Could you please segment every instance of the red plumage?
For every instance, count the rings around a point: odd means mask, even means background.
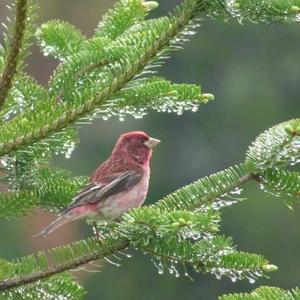
[[[73,199],[72,203],[61,211],[58,218],[45,228],[39,235],[46,235],[66,223],[84,217],[95,216],[105,220],[115,220],[121,217],[122,214],[131,208],[141,206],[147,195],[150,173],[150,168],[149,164],[152,156],[152,150],[160,141],[152,138],[142,131],[133,131],[121,135],[116,144],[110,157],[95,170],[90,177],[90,181]]]

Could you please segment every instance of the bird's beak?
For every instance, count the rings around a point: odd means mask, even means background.
[[[153,138],[150,137],[147,141],[144,142],[145,145],[150,149],[152,149],[156,147],[161,141],[157,139]]]

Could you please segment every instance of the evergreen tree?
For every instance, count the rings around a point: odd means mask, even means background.
[[[203,93],[199,85],[173,83],[154,74],[172,51],[180,49],[197,28],[203,16],[225,20],[235,19],[241,23],[294,22],[300,17],[300,0],[243,0],[229,1],[186,0],[169,15],[151,19],[146,16],[159,5],[154,1],[132,0],[121,0],[105,14],[90,38],[83,36],[79,30],[67,22],[54,20],[35,28],[34,22],[37,8],[33,0],[16,0],[13,6],[14,16],[7,26],[7,31],[0,53],[0,153],[5,177],[1,179],[8,185],[9,191],[0,195],[0,217],[9,220],[28,215],[37,207],[56,212],[66,205],[88,179],[84,177],[76,177],[66,170],[50,167],[47,163],[55,153],[62,153],[69,157],[76,144],[78,124],[90,123],[94,118],[107,119],[114,116],[121,120],[128,116],[140,118],[151,110],[181,114],[188,110],[196,111],[199,106],[213,99],[213,94]],[[230,237],[220,234],[220,209],[245,200],[240,195],[245,184],[253,180],[266,191],[279,195],[290,205],[300,198],[300,175],[290,167],[300,162],[300,119],[294,119],[274,126],[260,135],[249,147],[244,161],[237,165],[198,180],[180,189],[149,206],[134,209],[124,215],[120,223],[99,227],[104,236],[101,240],[93,237],[10,261],[0,259],[0,299],[35,299],[42,296],[46,299],[83,299],[85,292],[72,278],[68,271],[102,258],[106,259],[131,247],[148,254],[160,273],[168,272],[178,277],[180,273],[190,277],[187,269],[212,274],[218,279],[226,275],[233,281],[247,279],[250,283],[269,272],[274,271],[278,268],[261,255],[239,251]],[[24,61],[33,38],[37,41],[43,53],[54,57],[60,61],[46,88],[38,84],[24,69]],[[250,294],[223,296],[219,299],[299,299],[299,290],[286,292],[278,288],[262,287]]]

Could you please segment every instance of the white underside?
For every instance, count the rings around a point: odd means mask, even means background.
[[[99,203],[98,214],[99,212],[100,217],[108,221],[111,220],[115,220],[121,217],[122,214],[133,208],[141,206],[144,202],[148,191],[149,178],[150,174],[146,173],[140,182],[133,187],[128,191],[123,192],[107,198],[105,201]]]

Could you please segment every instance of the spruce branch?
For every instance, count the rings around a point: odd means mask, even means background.
[[[269,168],[285,168],[290,165],[294,165],[300,162],[300,118],[296,118],[276,125],[267,130],[260,135],[258,137],[250,146],[246,154],[246,161],[249,163],[254,165],[258,172],[267,170]]]
[[[18,61],[18,57],[20,53],[24,36],[28,7],[28,0],[16,0],[16,12],[14,30],[14,35],[12,39],[7,59],[5,65],[4,70],[0,79],[0,112],[4,105],[6,98],[11,87],[13,78],[16,73],[17,69]]]
[[[69,172],[55,168],[45,168],[34,169],[31,174],[26,173],[24,180],[26,180],[26,188],[19,191],[13,191],[0,194],[0,218],[10,220],[26,216],[31,214],[34,208],[38,207],[42,207],[42,208],[52,212],[57,212],[68,204],[77,191],[86,183],[87,178],[82,176],[76,177]]]
[[[46,89],[39,84],[30,76],[21,71],[18,71],[14,78],[14,81],[12,86],[8,93],[7,98],[0,114],[0,123],[2,127],[9,120],[11,120],[21,113],[23,110],[32,108],[36,103],[38,101],[44,101],[48,98]]]
[[[53,20],[42,24],[40,28],[36,32],[36,36],[38,43],[40,47],[43,51],[45,55],[51,55],[56,58],[60,59],[62,61],[66,59],[73,54],[81,50],[85,45],[86,40],[80,31],[72,25],[67,22],[58,20]]]
[[[11,139],[0,141],[0,157],[20,148],[26,146],[43,139],[56,132],[74,123],[98,107],[102,105],[118,91],[123,87],[150,62],[154,59],[157,54],[169,45],[170,41],[176,37],[194,18],[198,16],[205,7],[202,0],[189,0],[177,10],[175,14],[170,18],[171,22],[165,22],[169,26],[162,27],[163,31],[158,39],[144,49],[142,54],[137,60],[129,57],[118,62],[116,66],[119,72],[114,76],[110,85],[97,92],[97,95],[84,103],[80,105],[62,105],[56,109],[56,117],[49,122],[22,135],[17,134],[13,134]],[[20,128],[20,124],[17,122],[15,123],[8,123],[8,128],[13,128],[13,125]],[[52,111],[52,102],[49,102],[49,110]],[[40,107],[37,107],[37,112]]]
[[[218,299],[221,300],[259,300],[263,299],[270,300],[298,300],[300,297],[300,289],[298,288],[294,289],[290,291],[286,291],[282,289],[275,287],[266,286],[262,286],[249,293],[239,293],[224,295],[219,297]]]
[[[96,32],[96,37],[87,40],[69,24],[60,22],[51,22],[38,33],[44,51],[48,52],[64,61],[53,75],[49,85],[49,93],[29,80],[40,95],[37,102],[27,110],[19,109],[19,114],[2,126],[0,136],[0,155],[8,154],[18,162],[28,166],[25,173],[16,172],[16,177],[20,181],[22,189],[0,196],[1,217],[18,217],[29,213],[34,207],[39,206],[55,211],[69,202],[86,178],[76,178],[65,174],[53,179],[58,174],[53,170],[41,169],[39,173],[28,172],[32,158],[46,153],[43,149],[52,138],[53,145],[58,134],[64,135],[66,129],[94,111],[116,109],[122,114],[125,106],[139,107],[136,100],[142,97],[141,108],[158,105],[158,110],[169,109],[160,104],[171,98],[171,105],[179,105],[177,112],[181,113],[184,99],[189,100],[189,105],[193,105],[194,100],[206,101],[212,99],[210,94],[203,95],[198,86],[172,84],[161,77],[139,80],[135,77],[155,66],[167,49],[175,48],[174,39],[180,43],[185,40],[180,35],[201,12],[209,12],[215,3],[221,4],[223,12],[240,20],[253,19],[260,22],[265,22],[265,14],[272,12],[280,19],[298,15],[299,9],[295,6],[286,11],[286,2],[289,6],[294,1],[263,1],[260,6],[247,16],[249,5],[244,5],[247,1],[212,1],[188,0],[170,16],[147,21],[143,19],[147,11],[155,7],[156,3],[137,0],[129,1],[133,5],[129,10],[124,0],[106,15]],[[197,271],[208,272],[219,278],[225,275],[233,281],[246,278],[251,282],[265,272],[277,270],[263,256],[236,251],[230,239],[218,235],[220,216],[217,211],[222,207],[244,200],[235,196],[245,182],[254,180],[284,195],[299,196],[299,173],[284,169],[300,161],[299,147],[300,123],[298,119],[277,125],[258,137],[247,152],[246,162],[201,179],[167,196],[154,205],[133,210],[123,216],[122,222],[116,224],[111,234],[106,234],[103,240],[88,239],[26,257],[9,266],[10,271],[1,276],[0,289],[4,293],[32,287],[36,284],[46,283],[61,273],[114,254],[131,246],[146,252],[154,259],[158,259],[158,269],[168,269],[177,275],[176,263],[189,264]],[[60,33],[59,38],[53,37],[56,27]],[[74,56],[70,51],[75,49],[79,51]],[[29,77],[24,75],[22,86]],[[29,179],[26,185],[22,184],[24,178]],[[11,111],[8,105],[5,115]],[[25,89],[24,94],[31,96]],[[17,72],[17,64],[13,73]],[[26,156],[30,152],[33,157]],[[8,86],[6,94],[10,93]],[[69,38],[71,47],[67,42]]]
[[[300,200],[300,172],[292,172],[288,170],[268,169],[264,174],[262,180],[262,184],[266,186],[269,190],[277,196],[285,196]]]
[[[79,300],[83,299],[86,293],[84,289],[77,283],[74,280],[71,274],[66,273],[62,273],[54,276],[45,280],[41,280],[32,285],[30,284],[16,288],[4,291],[0,295],[0,299],[10,300],[14,300],[18,299],[27,300],[37,299],[41,297],[44,299],[50,299]],[[3,259],[0,259],[0,279],[7,277],[9,273],[10,274],[15,274],[21,263],[12,263],[7,261]]]
[[[124,112],[124,114],[132,112],[135,116],[142,116],[147,113],[144,111],[149,108],[161,112],[176,112],[179,116],[186,110],[198,111],[199,103],[206,103],[214,98],[212,94],[202,94],[200,86],[189,84],[175,84],[161,77],[152,77],[141,81],[136,87],[134,84],[122,90],[115,95],[115,99],[112,100],[115,111]]]
[[[270,156],[279,158],[279,161],[290,162],[289,155],[298,153],[299,119],[295,119],[275,126],[261,134],[250,147],[247,153],[247,162],[201,179],[173,193],[149,207],[135,209],[124,215],[122,222],[115,227],[113,238],[109,237],[98,244],[96,240],[78,242],[77,246],[71,245],[48,251],[56,258],[55,265],[51,267],[48,263],[41,265],[34,260],[31,264],[37,268],[32,271],[22,274],[15,278],[8,278],[0,283],[4,289],[36,281],[73,268],[86,263],[103,257],[104,253],[108,255],[127,247],[131,245],[159,258],[165,260],[177,260],[184,264],[190,260],[196,270],[210,271],[217,276],[228,275],[233,280],[247,278],[252,281],[256,276],[261,275],[263,271],[274,271],[276,267],[267,263],[263,258],[245,253],[237,252],[230,248],[230,244],[225,244],[221,260],[224,264],[219,266],[211,262],[212,257],[207,260],[211,263],[205,263],[204,257],[198,261],[186,255],[193,253],[197,258],[202,253],[209,253],[209,245],[203,245],[201,238],[202,234],[214,236],[218,230],[218,214],[214,211],[223,206],[232,204],[236,202],[230,193],[248,181],[255,180],[260,183],[267,178],[282,192],[298,191],[299,183],[299,177],[297,173],[284,172],[270,173],[270,168],[263,160],[269,161]],[[193,237],[200,240],[194,244],[186,240],[195,229],[196,233]],[[293,181],[296,185],[288,189],[284,189],[286,181]],[[84,248],[84,252],[80,252],[86,243],[90,244],[88,248]],[[279,181],[283,179],[282,185],[276,185],[275,180]],[[215,249],[216,245],[213,241],[210,246]],[[56,253],[66,253],[57,258]],[[166,228],[173,227],[166,235]],[[273,166],[287,166],[282,163]],[[246,273],[240,273],[244,267]],[[196,210],[199,214],[192,214]],[[291,135],[295,140],[290,140]],[[287,146],[290,151],[285,151]],[[255,152],[257,156],[250,154]],[[227,196],[229,200],[223,199]],[[155,221],[152,216],[156,216]],[[188,228],[188,233],[184,231]],[[217,258],[216,262],[221,262]],[[43,190],[47,190],[44,186]]]
[[[116,3],[113,8],[108,11],[102,18],[97,27],[95,31],[95,36],[108,38],[112,40],[116,39],[119,36],[127,29],[134,25],[134,24],[142,22],[149,11],[155,9],[158,5],[158,3],[153,1],[135,0],[128,1],[126,0],[121,0]]]
[[[128,241],[124,239],[109,236],[109,237],[102,239],[101,241],[93,239],[86,241],[80,241],[61,248],[54,249],[48,251],[48,255],[52,254],[52,258],[62,257],[62,253],[69,251],[73,259],[63,261],[65,260],[60,259],[60,264],[50,267],[48,267],[39,271],[28,272],[28,269],[24,271],[25,275],[10,279],[0,280],[0,291],[5,291],[17,287],[36,282],[60,273],[77,268],[81,266],[99,259],[104,258],[127,248],[128,246]],[[45,253],[41,252],[35,257],[29,257],[29,265],[35,261],[35,265],[47,261]],[[77,246],[81,250],[80,256],[74,249]]]
[[[175,192],[165,197],[153,205],[167,211],[181,209],[196,210],[194,209],[203,210],[207,210],[208,208],[217,209],[221,207],[233,204],[239,201],[239,198],[235,199],[230,197],[227,201],[221,197],[240,187],[247,182],[251,180],[257,180],[257,175],[255,175],[254,170],[249,165],[244,163],[224,170],[203,178],[191,184],[179,189]]]
[[[210,2],[207,10],[207,14],[215,18],[221,19],[228,21],[232,19],[237,21],[242,24],[249,22],[258,24],[261,23],[273,23],[275,22],[288,23],[299,22],[300,6],[300,2],[297,0],[263,0],[265,1],[258,0],[254,0],[250,1],[246,0],[215,0]]]
[[[75,243],[55,249],[46,251],[54,257],[56,252],[61,254],[68,250],[66,255],[60,255],[54,266],[44,265],[40,266],[41,269],[37,271],[36,268],[39,269],[39,265],[38,260],[32,261],[32,265],[35,266],[35,270],[26,270],[25,274],[20,275],[15,278],[10,278],[0,281],[0,290],[5,290],[38,281],[38,280],[49,277],[62,272],[73,269],[104,257],[118,252],[126,248],[132,244],[152,253],[147,240],[144,244],[143,241],[148,235],[144,231],[139,235],[134,235],[134,240],[130,239],[129,228],[137,230],[137,228],[131,228],[130,225],[134,226],[131,221],[131,212],[118,226],[116,234],[100,241],[93,239]],[[149,209],[165,209],[169,199],[176,199],[179,194],[184,194],[180,189],[178,194],[170,195],[160,202],[150,207]],[[199,205],[200,198],[194,197],[187,203],[185,198],[181,197],[178,201],[183,203],[178,207],[186,207],[188,210]],[[238,183],[243,184],[254,177],[247,175],[243,175],[236,178],[236,183],[229,186],[221,192],[227,191],[236,187]],[[188,186],[193,191],[197,190],[197,185],[204,186],[204,192],[210,180],[204,182],[200,181]],[[186,256],[188,252],[184,246],[179,254],[175,252],[171,256],[170,252],[164,254],[164,258],[168,257],[173,258],[177,255],[186,253]],[[188,249],[192,249],[195,256],[197,251],[199,252],[199,244],[195,245],[187,245]],[[160,250],[169,251],[167,247],[161,247]],[[183,262],[187,262],[188,258],[182,256]],[[223,171],[224,178],[230,173]],[[207,245],[202,245],[206,249],[203,253],[208,251]],[[214,250],[216,245],[212,242],[211,246]],[[212,175],[214,183],[217,176]],[[146,211],[147,209],[142,207],[141,212]],[[131,211],[134,217],[136,210]],[[171,249],[178,247],[178,242],[176,242],[176,246]],[[172,210],[171,201],[169,210]],[[261,267],[267,264],[262,262]],[[190,201],[195,201],[193,206]],[[229,177],[229,183],[233,179]],[[170,243],[174,245],[174,241]],[[148,243],[148,247],[144,246]],[[39,254],[36,257],[43,255]],[[77,246],[79,249],[77,252]],[[198,259],[197,266],[199,261]]]

